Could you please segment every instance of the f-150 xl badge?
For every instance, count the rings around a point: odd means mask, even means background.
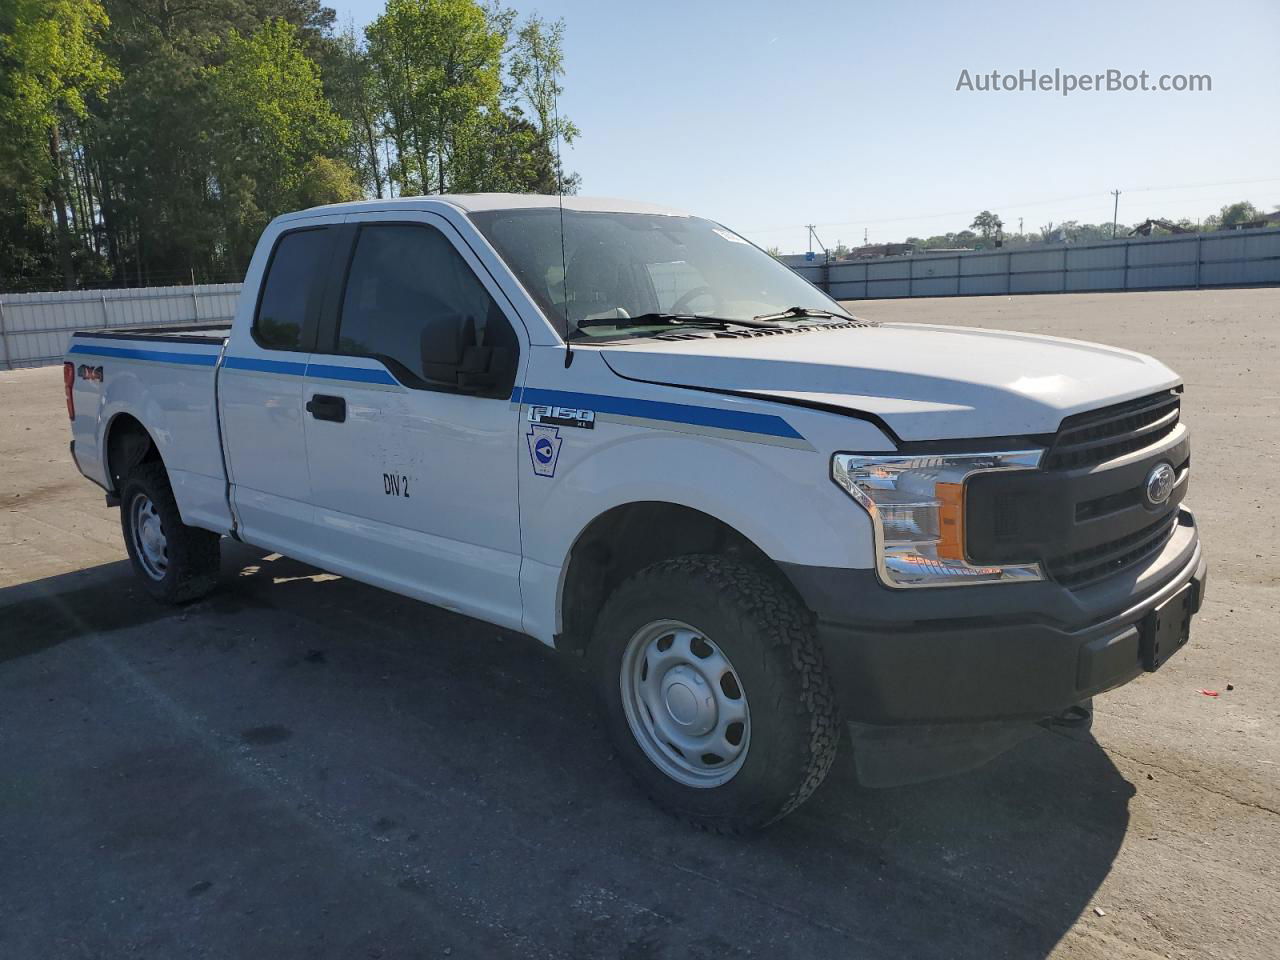
[[[534,423],[588,429],[594,429],[595,412],[591,410],[535,404],[529,406],[529,420]]]

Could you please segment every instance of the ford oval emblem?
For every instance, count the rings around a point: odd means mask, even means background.
[[[1172,493],[1176,480],[1176,475],[1172,466],[1166,462],[1161,462],[1152,469],[1146,478],[1144,493],[1148,506],[1155,507],[1164,504]]]

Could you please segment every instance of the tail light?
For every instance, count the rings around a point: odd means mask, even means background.
[[[70,420],[74,421],[75,417],[74,395],[73,391],[75,375],[75,367],[73,363],[69,362],[64,362],[63,367],[65,397],[68,415]]]

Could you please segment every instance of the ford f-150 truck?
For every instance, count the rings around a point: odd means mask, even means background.
[[[660,207],[583,198],[480,195],[407,198],[322,207],[277,217],[260,238],[230,327],[77,333],[63,368],[77,467],[120,506],[124,542],[140,580],[159,601],[190,602],[215,586],[223,536],[524,633],[573,656],[593,676],[616,751],[649,795],[664,808],[703,827],[728,831],[757,828],[791,812],[823,781],[847,723],[858,776],[872,784],[901,782],[974,766],[1048,722],[1087,723],[1092,697],[1156,669],[1185,643],[1207,579],[1194,516],[1183,507],[1191,459],[1179,377],[1153,358],[1090,343],[977,329],[863,321],[726,226]]]

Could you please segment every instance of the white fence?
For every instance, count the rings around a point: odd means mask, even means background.
[[[0,370],[43,365],[60,361],[73,331],[112,327],[161,326],[229,322],[233,316],[241,284],[208,284],[191,286],[16,294],[0,294]]]

